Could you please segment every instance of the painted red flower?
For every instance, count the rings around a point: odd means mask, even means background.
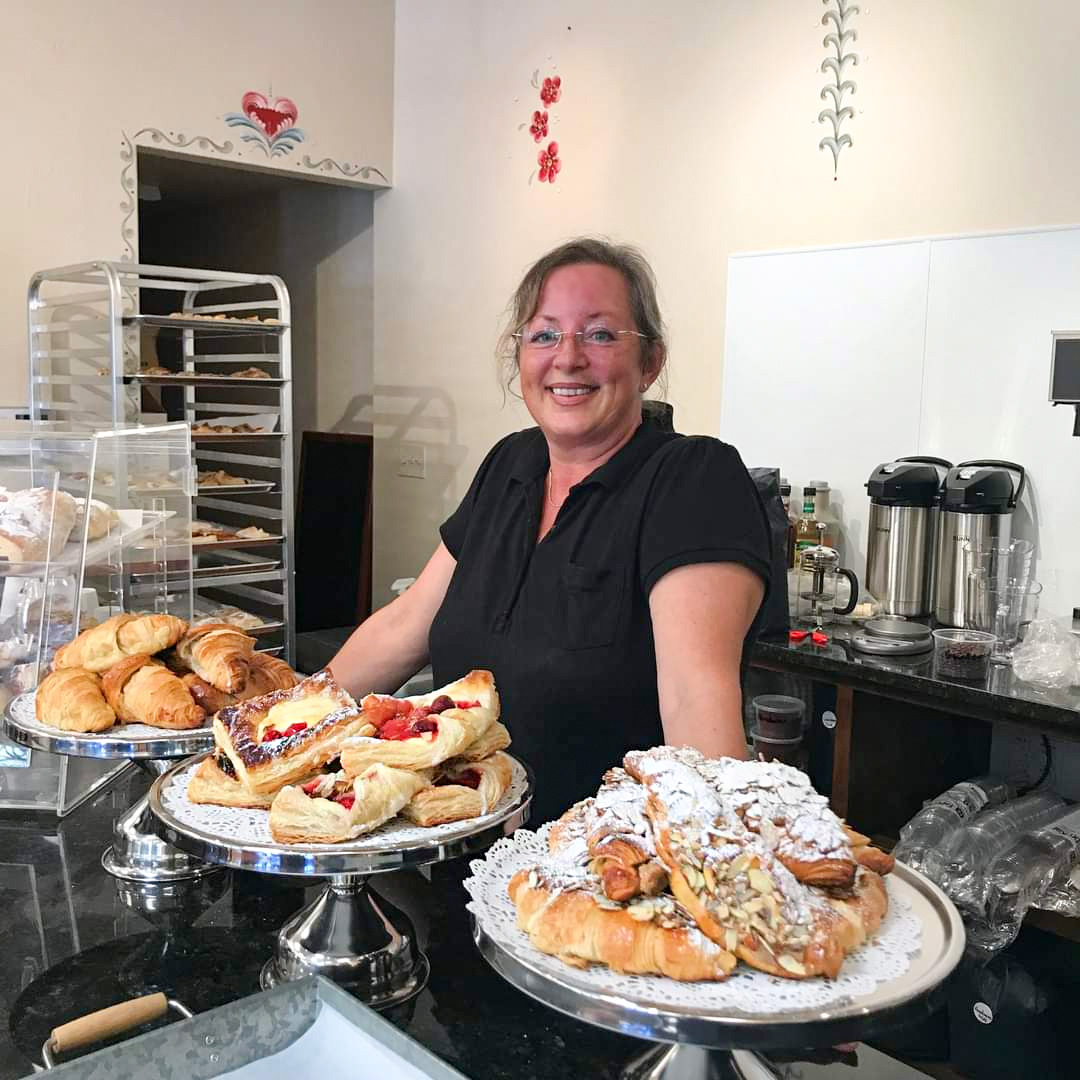
[[[542,149],[538,155],[539,173],[539,181],[554,183],[557,175],[561,168],[561,162],[558,156],[559,149],[557,142],[553,141],[548,144],[547,149]]]
[[[534,141],[538,143],[548,135],[548,123],[549,117],[547,111],[535,111],[532,119],[532,123],[529,129],[534,138]]]
[[[558,76],[550,78],[545,78],[541,87],[540,96],[542,102],[545,106],[549,107],[560,100],[561,94],[561,78]]]

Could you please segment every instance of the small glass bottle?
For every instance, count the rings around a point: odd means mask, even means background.
[[[795,562],[795,537],[796,519],[791,512],[791,484],[786,478],[780,477],[780,495],[788,524],[787,535],[786,564],[788,568],[793,567]]]

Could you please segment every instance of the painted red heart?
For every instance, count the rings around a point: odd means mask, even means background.
[[[287,98],[277,98],[271,104],[262,93],[250,91],[242,97],[242,109],[244,114],[261,128],[268,137],[272,139],[281,131],[292,126],[298,118],[298,109],[294,102]]]

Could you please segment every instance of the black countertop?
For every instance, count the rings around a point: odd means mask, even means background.
[[[862,690],[958,714],[990,720],[1009,720],[1019,725],[1080,740],[1080,686],[1064,690],[1051,690],[1020,681],[1009,665],[991,664],[986,679],[978,683],[961,682],[935,674],[932,652],[912,657],[878,657],[855,651],[849,640],[859,628],[841,623],[827,626],[828,643],[820,647],[807,638],[801,642],[782,640],[759,640],[753,648],[750,663],[755,666],[781,669],[823,681],[846,684]]]
[[[258,992],[258,972],[272,952],[275,930],[316,893],[287,879],[240,873],[214,875],[180,895],[170,914],[152,913],[144,896],[124,891],[99,865],[113,819],[147,786],[145,775],[132,770],[65,820],[0,817],[0,1080],[27,1076],[51,1027],[119,1000],[162,989],[198,1013]],[[418,997],[382,1015],[447,1062],[472,1078],[617,1078],[624,1067],[652,1048],[651,1044],[586,1025],[542,1006],[505,982],[489,968],[472,941],[461,878],[466,869],[459,863],[433,867],[431,881],[413,871],[379,875],[375,888],[409,914],[431,962],[431,981]],[[781,1076],[835,1080],[889,1076],[895,1080],[926,1075],[891,1059],[893,1055],[924,1062],[934,1077],[970,1076],[979,1079],[1021,1075],[969,1066],[963,1071],[949,1071],[949,1024],[943,1007],[916,1027],[895,1031],[848,1054],[830,1050],[769,1055],[776,1061],[799,1063]],[[972,1016],[967,989],[960,989],[960,1011],[977,1037],[969,1048],[952,1036],[961,1053],[996,1061],[1003,1053]],[[1024,1013],[1022,1035],[1008,1037],[1026,1062],[1037,1050],[1058,1052],[1045,1030]],[[990,990],[977,990],[1005,1017],[1005,1002],[993,987],[1015,985],[997,974]],[[1055,1017],[1051,1029],[1062,1046],[1071,1042],[1070,1027]],[[1043,1067],[1039,1077],[1067,1076],[1068,1072]],[[1061,947],[1052,943],[1047,954],[1063,964]],[[1074,1014],[1078,1002],[1072,999],[1063,1008]]]
[[[183,895],[183,903],[172,914],[150,913],[138,895],[126,894],[99,866],[113,819],[148,784],[144,776],[131,772],[64,821],[0,818],[0,957],[0,1080],[27,1075],[49,1030],[58,1023],[127,998],[162,988],[198,1013],[257,991],[259,970],[271,953],[276,928],[316,894],[285,879],[236,872],[213,876]],[[461,879],[463,864],[435,867],[430,881],[414,871],[380,875],[376,888],[411,915],[433,970],[428,987],[415,999],[384,1014],[401,1029],[468,1076],[478,1078],[615,1077],[652,1045],[586,1025],[540,1005],[503,981],[483,960],[471,939]],[[817,1052],[793,1055],[799,1061],[835,1060],[829,1068],[799,1075],[858,1078],[882,1075],[883,1055],[862,1045],[855,1053]],[[943,1015],[931,1020],[940,1047]]]

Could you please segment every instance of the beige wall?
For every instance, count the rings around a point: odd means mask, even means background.
[[[55,0],[45,5],[4,4],[4,62],[0,67],[0,93],[3,99],[6,166],[0,179],[0,251],[0,405],[26,401],[25,288],[33,269],[123,255],[121,170],[125,136],[157,149],[181,146],[185,153],[247,166],[279,168],[293,176],[341,178],[337,169],[308,168],[327,158],[352,172],[359,165],[372,165],[390,179],[394,0],[262,0],[255,9],[236,2],[140,0]],[[306,139],[289,154],[269,161],[260,149],[241,141],[241,130],[225,125],[224,114],[240,111],[240,98],[249,89],[294,100]],[[146,128],[164,133],[158,142]]]
[[[418,0],[399,0],[395,36],[395,188],[376,199],[376,599],[394,577],[415,572],[435,544],[437,525],[456,504],[484,453],[500,435],[530,422],[519,405],[502,406],[491,357],[500,311],[529,260],[570,234],[595,231],[640,243],[656,266],[671,334],[671,396],[680,430],[718,433],[727,257],[729,253],[1080,221],[1080,127],[1076,120],[1080,73],[1072,58],[1080,36],[1080,6],[1072,0],[1034,0],[1020,8],[1005,0],[878,0],[856,17],[855,117],[843,125],[855,144],[842,152],[835,182],[829,153],[819,150],[824,26],[821,0],[684,0],[664,6],[645,0],[508,5],[472,0],[437,6]],[[536,68],[561,74],[565,91],[553,114],[564,167],[554,186],[529,184],[537,147],[518,127],[538,105],[529,78]],[[396,476],[400,439],[425,444],[429,466],[424,481]]]

